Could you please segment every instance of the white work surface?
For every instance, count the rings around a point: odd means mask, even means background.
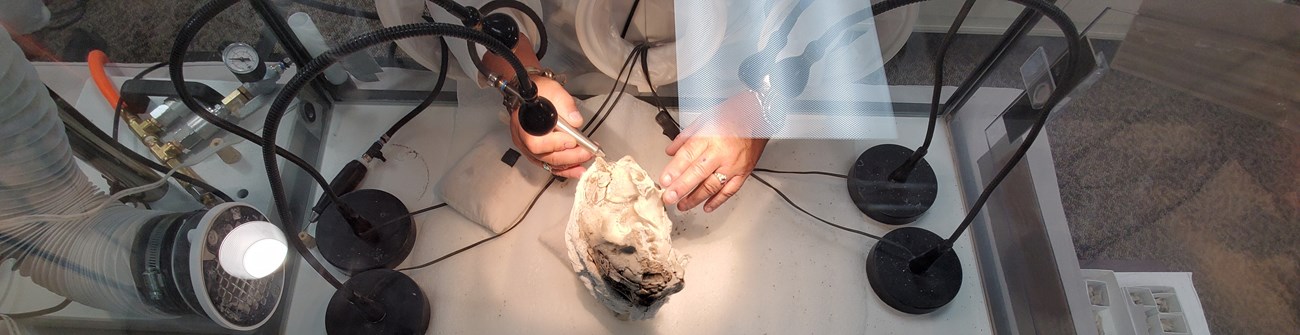
[[[554,333],[559,334],[626,333],[705,334],[723,333],[904,334],[983,334],[992,332],[981,279],[969,238],[963,236],[953,248],[962,261],[964,282],[954,302],[928,315],[908,315],[889,308],[874,295],[867,282],[863,262],[874,241],[821,224],[790,207],[769,189],[751,179],[731,201],[713,213],[668,211],[674,222],[673,246],[690,257],[685,276],[685,289],[673,296],[652,321],[620,321],[590,295],[570,266],[562,239],[574,195],[574,181],[553,184],[518,228],[500,238],[432,266],[407,272],[423,289],[433,310],[429,333]],[[431,107],[394,137],[385,151],[389,161],[371,170],[362,188],[379,188],[397,195],[411,211],[442,202],[437,187],[440,177],[488,131],[504,131],[496,113],[470,108]],[[856,140],[778,140],[771,142],[758,166],[777,169],[844,172],[864,149],[889,142],[915,148],[922,141],[926,118],[876,118],[858,121],[896,123],[888,138]],[[368,105],[340,104],[335,107],[320,169],[327,177],[334,174],[409,109],[411,105]],[[653,110],[631,107],[644,103],[625,98],[603,129],[594,136],[613,160],[630,153],[655,177],[669,159],[662,151],[668,141],[653,124]],[[881,235],[893,228],[870,220],[851,203],[843,180],[825,176],[761,175],[808,210],[839,224]],[[418,235],[413,252],[401,266],[420,264],[491,235],[448,207],[416,216]],[[913,225],[947,236],[965,215],[954,170],[947,130],[940,126],[927,159],[937,174],[940,192],[932,209]],[[333,289],[300,262],[283,332],[291,334],[324,334],[324,311]],[[1003,108],[1015,90],[984,90],[974,96],[971,106]],[[930,87],[890,87],[895,102],[925,102],[930,96]],[[489,110],[499,109],[499,98],[489,93],[461,93],[461,105],[470,106],[475,98]]]
[[[714,213],[668,211],[675,222],[674,246],[689,257],[685,290],[673,296],[654,320],[635,322],[619,321],[586,291],[566,260],[562,237],[574,192],[572,182],[554,184],[519,227],[503,237],[428,268],[408,272],[428,296],[433,311],[429,333],[873,333],[942,333],[983,334],[991,331],[984,293],[969,239],[963,236],[954,247],[963,264],[964,284],[955,301],[932,314],[916,316],[897,312],[882,303],[869,288],[862,266],[873,241],[823,225],[793,209],[763,185],[750,180],[736,197]],[[502,131],[497,113],[436,105],[411,122],[385,149],[390,161],[372,170],[362,187],[383,189],[396,195],[412,210],[443,202],[436,187],[441,176],[488,131]],[[777,169],[843,172],[862,150],[878,144],[896,143],[911,147],[921,144],[925,118],[835,117],[822,122],[862,122],[870,125],[863,140],[778,140],[771,142],[758,166]],[[335,106],[320,168],[326,176],[332,175],[414,105],[342,104]],[[668,159],[661,150],[668,142],[651,123],[653,115],[643,103],[627,98],[595,138],[614,159],[630,153],[656,177]],[[803,207],[831,221],[880,235],[893,228],[872,221],[850,204],[843,180],[821,176],[763,175]],[[414,251],[403,266],[420,264],[491,234],[447,207],[415,217],[419,232]],[[938,175],[940,193],[932,210],[912,225],[947,235],[966,212],[959,197],[947,129],[939,127],[928,160]],[[334,290],[299,261],[296,279],[280,332],[291,334],[324,334],[324,309]],[[44,81],[80,108],[107,109],[91,93],[84,67],[66,64],[39,64],[38,68]],[[1002,108],[1018,90],[984,89],[976,94],[966,108]],[[890,87],[894,102],[928,102],[929,87]],[[385,82],[426,89],[427,81],[400,70],[387,69]],[[462,105],[476,98],[489,111],[499,107],[499,98],[487,90],[464,88],[477,94],[462,94]],[[212,169],[213,179],[244,171],[252,184],[264,178],[259,169]],[[194,65],[194,80],[227,76],[210,64]],[[115,318],[75,304],[59,315]],[[258,162],[256,149],[243,142],[235,147],[244,153],[244,163]],[[114,66],[109,71],[116,78],[131,75],[143,66]],[[103,113],[87,112],[98,124],[107,125]]]

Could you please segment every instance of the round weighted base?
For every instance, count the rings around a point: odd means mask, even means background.
[[[925,273],[915,273],[910,269],[909,262],[912,257],[897,247],[885,243],[877,242],[867,256],[866,271],[870,286],[879,298],[889,306],[904,313],[915,314],[924,314],[934,311],[952,301],[960,289],[962,281],[962,271],[960,261],[955,253],[949,252],[941,255]],[[943,241],[941,237],[924,229],[912,227],[904,227],[893,230],[882,238],[897,243],[908,248],[911,253],[919,255],[938,245]]]
[[[372,240],[367,240],[357,235],[332,203],[320,215],[316,229],[317,248],[325,259],[331,264],[351,274],[378,268],[392,268],[400,264],[410,253],[414,245],[415,227],[408,215],[409,211],[399,199],[387,192],[373,189],[361,189],[342,195],[341,200],[349,205],[357,214],[366,219],[377,228]],[[388,221],[401,217],[406,217],[395,222]]]
[[[926,160],[922,159],[917,163],[905,182],[896,182],[889,180],[889,175],[908,160],[913,153],[911,149],[896,144],[883,144],[868,149],[861,154],[849,171],[847,180],[849,195],[857,207],[870,218],[885,224],[900,225],[914,222],[932,206],[937,195],[937,181],[933,170]]]
[[[357,274],[346,282],[343,289],[336,291],[328,303],[325,320],[326,332],[333,335],[356,334],[425,334],[430,322],[431,311],[427,298],[416,283],[406,275],[396,271],[387,269],[375,269]],[[354,302],[353,300],[370,300],[369,304]],[[350,292],[364,299],[351,298]]]

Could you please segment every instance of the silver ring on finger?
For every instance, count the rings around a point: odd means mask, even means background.
[[[725,185],[729,177],[719,172],[715,172],[713,175],[714,178],[718,180],[721,184]]]
[[[552,172],[553,172],[553,168],[549,163],[543,162],[542,163],[542,168],[549,173]]]

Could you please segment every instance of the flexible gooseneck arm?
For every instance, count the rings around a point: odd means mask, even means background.
[[[446,37],[459,38],[483,45],[491,52],[504,56],[510,63],[517,76],[527,78],[526,70],[502,43],[479,31],[456,25],[441,23],[417,23],[385,28],[356,37],[317,57],[307,64],[302,66],[296,75],[286,83],[271,105],[263,130],[263,138],[267,144],[275,143],[280,122],[290,104],[299,92],[314,78],[322,73],[325,68],[337,62],[340,58],[369,47],[400,39],[421,36],[439,35]],[[263,157],[273,197],[279,217],[291,231],[296,233],[297,229],[289,209],[286,193],[275,158],[274,146],[263,144]],[[519,81],[521,91],[527,89],[535,99],[537,90],[529,81]],[[317,261],[312,263],[313,258],[308,258],[310,263],[325,276],[324,267]],[[306,259],[309,252],[303,245],[299,251]]]

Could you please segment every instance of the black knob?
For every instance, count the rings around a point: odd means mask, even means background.
[[[537,97],[535,100],[523,103],[520,107],[518,113],[519,122],[523,130],[534,136],[542,136],[551,132],[554,128],[558,119],[557,112],[554,106],[550,101],[543,97]]]
[[[518,25],[513,18],[508,15],[501,13],[493,13],[482,18],[482,31],[490,36],[506,45],[509,48],[514,48],[519,39],[519,30]]]

